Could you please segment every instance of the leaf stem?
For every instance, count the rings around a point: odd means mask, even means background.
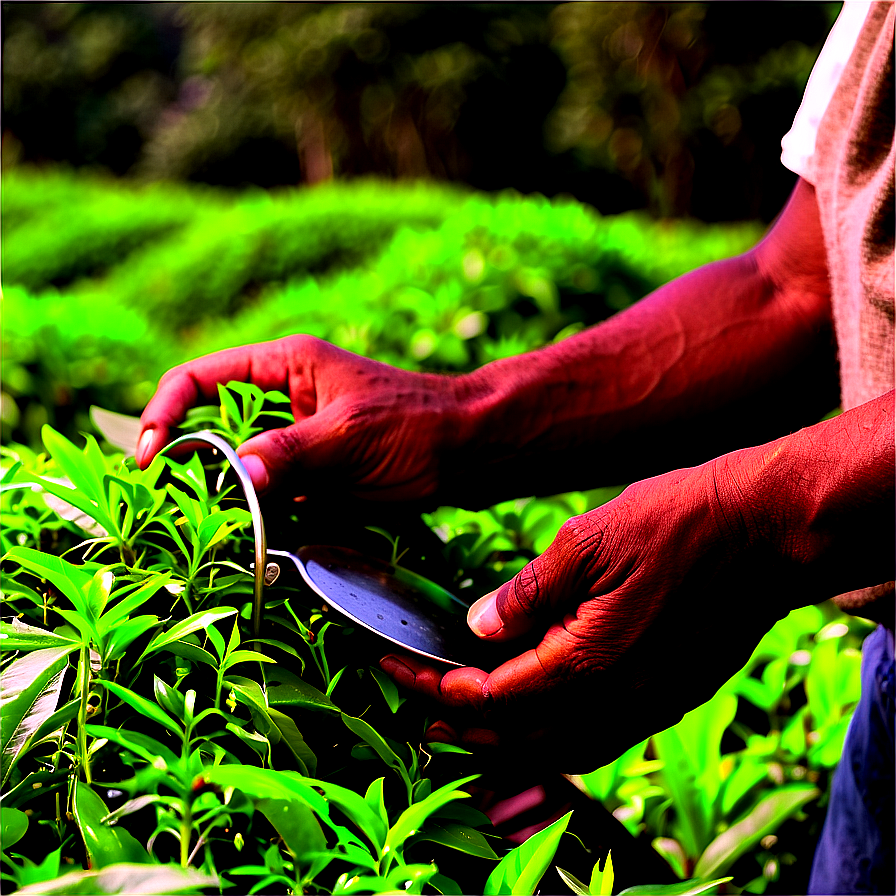
[[[92,783],[87,745],[87,734],[86,729],[89,700],[90,666],[89,644],[86,640],[80,647],[77,675],[77,686],[80,698],[78,719],[77,748],[78,755],[84,774],[86,783]]]

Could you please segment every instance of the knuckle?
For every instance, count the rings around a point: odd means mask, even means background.
[[[527,565],[511,582],[508,597],[515,607],[526,616],[534,616],[545,598],[543,583],[535,562]],[[498,610],[500,615],[502,608],[499,606]]]
[[[285,350],[287,356],[298,357],[310,357],[317,354],[322,343],[318,338],[307,334],[293,334],[280,340],[281,345]]]

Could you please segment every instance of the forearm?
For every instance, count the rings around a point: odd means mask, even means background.
[[[512,484],[518,493],[544,493],[629,481],[681,466],[690,466],[740,446],[760,443],[815,420],[837,404],[837,377],[826,283],[778,285],[765,274],[755,252],[696,270],[661,288],[634,306],[589,331],[527,355],[495,362],[459,380],[468,456],[460,474],[496,489]]]

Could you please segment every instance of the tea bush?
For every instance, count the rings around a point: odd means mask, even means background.
[[[58,171],[45,172],[18,168],[3,179],[3,274],[5,291],[3,341],[4,422],[11,437],[38,445],[40,425],[48,421],[70,435],[88,426],[81,409],[94,402],[129,412],[139,412],[165,368],[214,349],[303,331],[393,363],[428,369],[460,370],[543,343],[600,320],[689,267],[743,250],[760,234],[752,224],[711,228],[693,222],[652,222],[636,215],[603,218],[581,203],[505,194],[490,196],[437,185],[361,182],[290,191],[237,193],[159,184],[136,187]]]
[[[458,371],[547,342],[595,323],[687,268],[746,249],[760,234],[753,224],[711,229],[693,222],[655,222],[636,216],[601,217],[580,203],[507,194],[492,196],[441,187],[363,182],[268,194],[117,184],[73,174],[19,170],[3,181],[3,423],[5,450],[0,498],[4,581],[3,660],[3,879],[24,893],[114,891],[115,879],[154,892],[215,892],[225,886],[253,892],[532,892],[554,861],[568,865],[558,877],[575,892],[612,892],[613,869],[589,870],[601,854],[554,858],[558,846],[590,835],[575,811],[513,851],[462,794],[480,760],[421,742],[429,709],[402,697],[375,666],[376,648],[299,583],[280,581],[269,589],[261,642],[251,629],[251,534],[238,493],[218,494],[195,456],[185,467],[164,459],[142,474],[119,455],[75,447],[62,436],[89,431],[89,403],[137,413],[166,368],[208,350],[304,331],[408,368]],[[729,878],[728,892],[797,892],[804,884],[848,719],[858,695],[858,650],[871,625],[826,605],[798,610],[773,628],[748,663],[708,704],[575,783],[614,814],[637,841],[665,859],[674,878]],[[521,498],[478,513],[442,507],[423,518],[365,519],[348,526],[345,508],[306,507],[268,523],[289,545],[348,538],[387,558],[392,546],[363,524],[386,530],[411,552],[402,561],[471,601],[511,576],[549,544],[564,520],[613,498],[617,488],[545,498]],[[639,883],[640,866],[615,855],[617,879]],[[583,709],[583,737],[605,723],[598,706]],[[60,499],[79,508],[79,523],[60,515]]]

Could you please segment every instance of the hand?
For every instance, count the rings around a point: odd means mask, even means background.
[[[500,747],[501,760],[546,763],[568,773],[585,773],[611,760],[644,738],[677,722],[685,712],[708,699],[744,663],[763,634],[795,605],[783,564],[763,549],[730,484],[720,481],[719,460],[700,467],[677,471],[633,485],[611,503],[567,522],[551,546],[513,579],[472,606],[467,620],[475,633],[489,642],[536,640],[532,646],[490,673],[469,667],[444,672],[412,656],[386,656],[380,664],[396,681],[455,710],[451,723],[434,725],[430,739],[455,740],[468,747]]]
[[[201,400],[217,401],[217,384],[234,380],[254,383],[265,390],[280,390],[290,396],[295,425],[260,433],[237,449],[259,493],[287,486],[297,495],[333,489],[376,500],[415,500],[431,498],[440,490],[444,462],[463,428],[451,378],[405,371],[352,354],[310,336],[292,336],[281,340],[222,351],[176,367],[163,376],[156,393],[142,415],[143,428],[135,457],[143,469],[168,440],[170,428],[183,420],[188,409]]]

